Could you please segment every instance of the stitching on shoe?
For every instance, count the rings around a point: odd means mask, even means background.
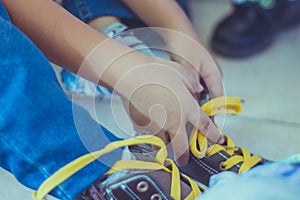
[[[230,158],[220,152],[217,152],[220,156],[227,160]]]
[[[127,184],[125,185],[121,185],[121,187],[132,199],[136,199],[135,198],[140,200],[139,196],[135,194],[135,193]]]
[[[118,182],[116,183],[111,185],[110,188],[108,188],[110,194],[116,199],[118,199],[115,196],[113,191],[111,190],[115,189],[120,188],[133,199],[141,199],[136,195],[135,194],[128,185],[131,181],[130,179],[122,180],[124,181]],[[133,179],[134,181],[134,178]]]
[[[106,191],[107,189],[107,194],[108,196],[114,198],[112,199],[117,199],[114,195],[111,189],[107,188]]]
[[[193,160],[201,167],[208,172],[213,175],[214,174],[216,174],[220,172],[216,170],[215,169],[205,164],[203,161],[199,160],[193,156],[192,155]]]

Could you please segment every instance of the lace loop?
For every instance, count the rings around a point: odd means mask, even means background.
[[[190,139],[190,149],[193,155],[198,158],[201,158],[205,156],[211,156],[219,152],[224,151],[231,156],[223,163],[223,167],[227,170],[231,168],[236,165],[240,166],[238,173],[244,172],[250,169],[259,163],[263,159],[258,156],[252,155],[245,149],[241,147],[236,147],[235,143],[231,139],[231,138],[225,135],[224,136],[226,140],[226,145],[215,144],[208,147],[208,141],[205,135],[198,130],[194,129],[191,134]],[[214,116],[221,113],[224,114],[231,114],[236,115],[242,111],[241,103],[241,99],[237,97],[219,97],[208,102],[201,107],[205,111],[208,116]],[[224,134],[223,133],[219,128],[220,133]]]
[[[209,101],[203,105],[201,107],[204,112],[209,116],[213,116],[219,114],[230,114],[235,115],[240,113],[241,111],[242,113],[242,108],[240,105],[242,101],[240,98],[236,97],[219,97]]]

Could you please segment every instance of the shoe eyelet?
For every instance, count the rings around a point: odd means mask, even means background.
[[[226,171],[227,169],[226,170],[224,166],[224,162],[225,161],[219,163],[219,169],[222,171]]]
[[[157,194],[153,194],[150,199],[151,200],[162,200],[162,196],[161,195],[156,193]]]
[[[137,190],[140,192],[145,192],[149,189],[149,185],[146,181],[142,181],[138,183],[137,186]]]

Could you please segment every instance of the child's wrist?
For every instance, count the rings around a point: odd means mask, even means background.
[[[101,76],[101,81],[106,85],[112,90],[120,95],[125,96],[123,97],[129,98],[129,94],[132,89],[141,83],[144,82],[148,75],[143,73],[141,67],[146,64],[153,62],[151,58],[140,53],[136,51],[131,51],[121,56],[115,60],[108,66],[104,72],[102,78]]]

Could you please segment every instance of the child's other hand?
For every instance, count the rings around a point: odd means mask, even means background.
[[[199,41],[177,32],[177,33],[170,37],[170,40],[167,40],[167,49],[171,52],[171,56],[172,60],[184,66],[188,74],[190,83],[191,83],[194,89],[190,92],[196,93],[200,93],[203,88],[200,83],[200,77],[203,78],[209,90],[211,96],[213,97],[224,96],[223,89],[222,76],[221,71],[219,67],[208,51],[201,45]]]

